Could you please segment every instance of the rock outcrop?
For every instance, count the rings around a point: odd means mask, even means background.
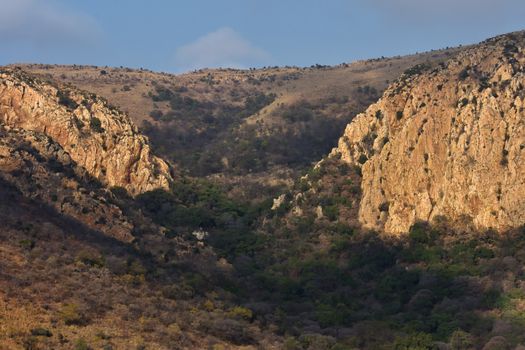
[[[107,186],[123,187],[134,195],[158,188],[168,188],[171,178],[168,165],[160,159],[152,155],[147,139],[141,135],[126,115],[109,106],[103,101],[95,96],[70,88],[58,89],[51,84],[37,80],[18,70],[7,69],[0,71],[0,123],[6,126],[45,134],[62,147],[64,152],[77,164],[86,169],[89,174]]]
[[[468,224],[479,229],[491,228],[499,231],[525,224],[525,32],[519,32],[491,39],[467,49],[454,58],[436,68],[418,66],[408,71],[386,91],[382,98],[364,113],[357,116],[347,128],[332,156],[340,156],[342,160],[362,167],[362,196],[359,212],[359,219],[363,226],[396,234],[407,232],[416,221],[432,221],[439,218],[447,218],[453,224]]]
[[[109,192],[101,187],[87,172],[84,168],[76,165],[67,152],[58,144],[43,134],[27,130],[7,128],[0,126],[0,186],[10,186],[26,198],[40,205],[44,213],[46,208],[71,219],[87,227],[124,242],[133,242],[133,225],[116,205],[112,204],[107,199],[112,197]]]

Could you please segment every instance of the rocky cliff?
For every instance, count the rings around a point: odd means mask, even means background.
[[[70,88],[63,87],[59,89],[51,84],[37,80],[18,70],[5,69],[0,72],[0,123],[6,126],[45,134],[62,147],[64,154],[105,185],[122,187],[134,195],[158,188],[168,188],[171,178],[167,163],[152,155],[147,139],[138,133],[137,129],[126,115],[109,106],[103,101],[95,96]]]
[[[348,125],[332,156],[340,156],[342,160],[362,167],[362,197],[359,210],[359,220],[366,227],[396,234],[405,232],[417,221],[432,221],[443,217],[456,224],[468,224],[479,229],[493,228],[499,231],[525,224],[525,127],[524,99],[525,95],[525,32],[519,32],[491,39],[467,49],[454,58],[434,69],[421,65],[408,71],[384,93],[383,97]]]
[[[75,164],[61,146],[46,136],[32,131],[8,128],[0,126],[0,179],[2,186],[10,186],[26,198],[57,213],[83,224],[90,229],[96,230],[121,241],[130,242],[134,239],[132,232],[134,227],[117,206],[108,202],[109,192],[101,188],[97,182],[87,173],[85,169]]]

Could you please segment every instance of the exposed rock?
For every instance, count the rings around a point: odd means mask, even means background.
[[[322,219],[324,216],[323,210],[322,206],[317,206],[316,209],[316,218],[318,219]]]
[[[299,217],[303,215],[304,213],[303,209],[298,206],[294,206],[291,211],[293,214],[294,215]]]
[[[206,238],[208,237],[208,232],[205,231],[201,229],[195,231],[193,231],[192,234],[198,241],[202,241]]]
[[[0,127],[0,179],[3,185],[8,184],[13,187],[25,197],[37,202],[44,208],[48,207],[55,211],[79,222],[91,229],[96,230],[124,242],[131,242],[134,238],[132,234],[133,226],[126,218],[118,207],[108,202],[108,191],[100,188],[83,168],[71,163],[69,156],[61,147],[46,136],[35,132],[23,130],[7,130]]]
[[[525,224],[525,164],[523,160],[525,149],[525,88],[525,34],[521,32],[492,39],[466,50],[437,69],[419,74],[405,75],[388,89],[380,100],[354,119],[348,126],[332,156],[340,156],[342,160],[362,167],[362,196],[358,219],[367,228],[378,229],[395,234],[406,232],[417,221],[431,221],[444,216],[455,225],[469,224],[478,229],[493,228],[500,231]]]
[[[96,97],[71,89],[58,89],[49,84],[38,81],[17,70],[2,70],[0,74],[0,122],[7,126],[43,133],[59,144],[63,149],[63,153],[57,156],[64,162],[72,160],[87,170],[89,174],[108,186],[117,186],[125,188],[133,195],[159,188],[168,188],[171,177],[168,166],[165,162],[152,155],[148,141],[145,137],[139,134],[137,129],[126,115],[108,107],[106,103]]]
[[[278,197],[273,199],[273,204],[271,210],[276,210],[280,208],[283,203],[284,205],[284,203],[286,199],[286,195],[284,194],[283,194]]]

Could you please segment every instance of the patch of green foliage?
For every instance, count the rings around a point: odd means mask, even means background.
[[[94,132],[101,133],[105,131],[103,127],[102,126],[100,119],[96,117],[92,117],[90,120],[90,127]]]
[[[137,199],[149,215],[158,223],[174,231],[189,232],[195,229],[200,228],[210,232],[209,239],[219,253],[230,257],[243,253],[248,253],[264,241],[263,237],[253,234],[252,225],[261,212],[269,209],[270,203],[265,202],[257,206],[250,206],[238,203],[228,198],[220,188],[208,181],[201,179],[195,179],[183,178],[173,184],[170,191],[156,190],[142,194]],[[191,234],[186,236],[191,239]]]
[[[67,91],[63,90],[58,90],[57,95],[58,99],[58,103],[62,105],[71,110],[73,110],[77,108],[78,107],[78,103],[72,99]]]
[[[174,232],[189,232],[199,227],[211,233],[205,242],[235,266],[235,278],[220,285],[237,297],[238,306],[254,301],[265,304],[269,311],[242,308],[232,309],[232,317],[275,323],[281,333],[295,336],[287,342],[287,347],[302,346],[300,335],[313,324],[326,334],[337,334],[337,330],[350,328],[356,330],[353,337],[339,341],[338,345],[370,349],[432,349],[436,341],[446,342],[454,346],[472,346],[486,342],[494,321],[494,315],[501,315],[515,330],[525,326],[525,313],[519,308],[525,297],[516,280],[521,278],[519,267],[525,261],[525,236],[499,237],[490,232],[475,234],[457,234],[442,224],[435,226],[424,223],[416,223],[405,236],[398,238],[383,238],[375,232],[364,232],[350,225],[339,215],[321,219],[306,214],[301,217],[289,216],[291,205],[286,205],[280,214],[270,210],[270,203],[257,207],[238,203],[226,197],[219,188],[204,180],[181,179],[174,184],[170,192],[154,191],[139,196],[138,201],[149,216]],[[339,211],[347,204],[334,193],[330,196],[318,187],[318,197],[313,206],[321,205],[324,211],[332,206]],[[307,179],[313,183],[325,181],[336,170],[348,173],[351,169],[321,166],[311,171]],[[194,291],[206,287],[207,280],[195,274],[187,283]],[[513,274],[506,283],[517,283],[514,289],[502,289],[499,285],[503,275],[501,271]],[[508,339],[514,346],[525,339],[522,333],[510,331]],[[307,187],[312,185],[298,184],[296,190]],[[336,189],[342,184],[329,182]]]
[[[405,70],[404,75],[407,77],[418,75],[430,69],[432,67],[427,63],[422,63],[414,66]]]

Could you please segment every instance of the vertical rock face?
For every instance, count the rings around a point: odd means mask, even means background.
[[[520,32],[488,40],[467,50],[436,69],[413,69],[390,87],[379,101],[349,124],[332,155],[340,155],[342,160],[362,167],[362,196],[358,219],[366,227],[396,234],[405,232],[417,221],[431,221],[439,217],[446,217],[456,224],[467,222],[480,229],[490,228],[501,230],[525,224],[525,33]]]
[[[171,178],[168,165],[163,161],[152,155],[147,139],[141,135],[127,116],[109,107],[104,102],[92,95],[85,94],[72,89],[59,90],[51,85],[35,80],[17,70],[5,70],[0,72],[0,122],[5,126],[43,133],[59,144],[70,156],[73,161],[87,170],[89,174],[108,186],[118,186],[126,189],[134,195],[158,188],[168,188]]]
[[[116,205],[112,204],[107,200],[108,191],[100,188],[96,183],[89,181],[90,177],[84,168],[74,165],[69,155],[64,151],[62,147],[48,137],[39,133],[18,129],[7,130],[0,126],[0,187],[8,186],[14,188],[25,197],[32,200],[43,208],[48,207],[53,211],[81,223],[87,227],[124,242],[133,242],[133,225]],[[42,209],[44,215],[49,213]]]

